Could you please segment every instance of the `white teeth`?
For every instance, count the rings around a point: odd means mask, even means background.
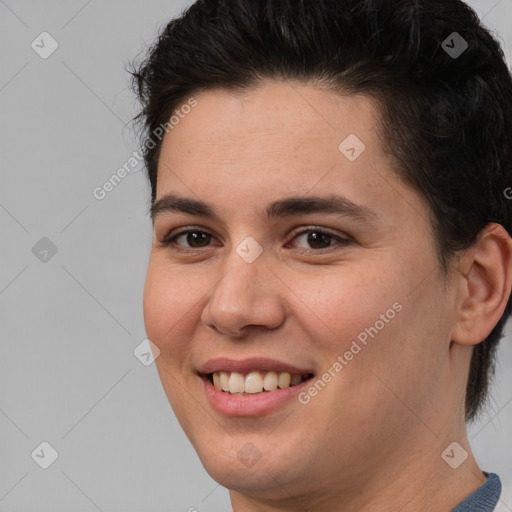
[[[245,389],[244,380],[244,379],[243,375],[237,372],[231,372],[231,373],[229,377],[229,392],[232,393],[243,393]]]
[[[291,375],[287,372],[280,372],[278,373],[274,371],[262,372],[255,370],[249,373],[245,376],[238,372],[228,372],[222,371],[213,373],[213,384],[219,390],[233,394],[240,394],[244,393],[253,394],[260,393],[264,391],[273,391],[278,388],[282,389],[300,384],[308,375]]]
[[[245,381],[245,393],[258,393],[262,391],[263,387],[263,379],[258,371],[252,371],[246,376]]]
[[[263,380],[263,385],[264,389],[268,391],[272,391],[276,389],[278,380],[277,373],[273,371],[269,371],[265,376]]]
[[[285,388],[289,387],[291,382],[291,376],[288,372],[283,372],[278,374],[278,387],[282,389]]]
[[[215,373],[218,373],[219,375],[220,387],[216,385],[217,388],[222,390],[223,391],[229,391],[229,373],[225,372],[215,372],[214,375],[215,377]],[[214,386],[215,384],[215,378],[214,380]]]

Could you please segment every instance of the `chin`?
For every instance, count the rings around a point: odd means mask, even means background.
[[[282,444],[278,453],[276,446],[270,447],[264,436],[253,444],[249,439],[245,440],[230,437],[226,433],[226,443],[221,446],[217,443],[212,443],[205,440],[201,443],[194,445],[202,464],[209,475],[222,486],[234,491],[247,492],[253,491],[258,493],[259,497],[277,498],[283,493],[283,484],[296,479],[301,471],[298,461],[292,462]],[[264,452],[259,450],[255,447],[256,443],[265,446]]]
[[[253,491],[260,498],[276,499],[281,496],[283,479],[278,467],[273,467],[269,469],[266,464],[260,460],[254,467],[250,468],[242,467],[239,463],[237,465],[206,461],[203,465],[208,474],[218,483],[229,490],[249,494]],[[278,474],[277,478],[273,477]]]

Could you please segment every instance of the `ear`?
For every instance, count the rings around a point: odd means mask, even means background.
[[[490,223],[483,229],[474,245],[466,251],[460,260],[460,282],[456,315],[457,321],[452,334],[452,341],[464,345],[476,345],[486,338],[501,318],[507,304],[512,288],[512,239],[504,228],[500,224]]]

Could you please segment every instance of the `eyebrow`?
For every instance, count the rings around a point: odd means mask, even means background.
[[[364,205],[356,203],[343,196],[332,194],[326,197],[312,196],[298,196],[281,199],[268,204],[265,211],[268,219],[276,219],[315,213],[334,214],[339,214],[350,217],[362,222],[377,222],[379,218],[375,211]],[[166,212],[174,212],[198,216],[222,222],[212,205],[196,199],[178,196],[173,194],[167,194],[153,203],[150,209],[150,216],[153,223],[158,216]]]

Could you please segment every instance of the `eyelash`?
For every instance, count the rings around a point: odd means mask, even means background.
[[[201,229],[197,228],[190,229],[190,228],[176,233],[172,233],[166,236],[160,243],[162,247],[169,247],[174,245],[173,249],[177,252],[187,252],[185,253],[197,252],[202,249],[206,249],[210,246],[199,248],[184,248],[175,244],[175,240],[181,236],[191,233],[201,233],[213,238],[213,235]],[[319,227],[312,226],[300,231],[296,232],[291,240],[293,240],[299,236],[314,233],[328,236],[337,241],[341,248],[351,243],[351,239],[347,238],[341,237]],[[329,251],[337,245],[328,245],[330,246],[320,249],[308,249],[298,248],[303,252],[316,252]]]

